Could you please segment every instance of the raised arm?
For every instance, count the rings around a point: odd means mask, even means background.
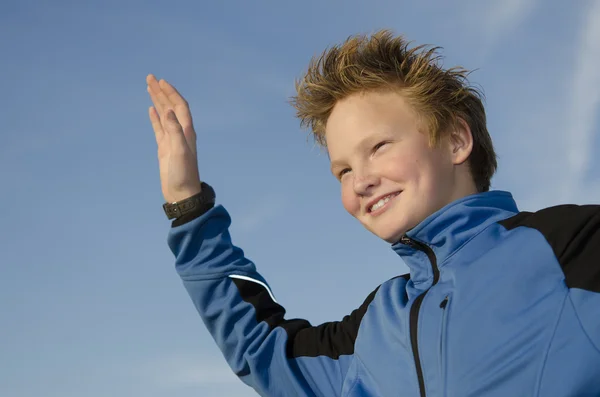
[[[220,205],[205,214],[184,224],[171,229],[169,235],[169,245],[176,258],[176,268],[196,308],[234,373],[260,394],[266,396],[341,396],[343,382],[354,353],[354,345],[361,320],[376,292],[370,295],[360,308],[339,322],[332,322],[313,327],[308,321],[301,319],[285,320],[285,308],[277,302],[266,280],[257,272],[254,264],[244,256],[243,251],[232,244],[228,228],[231,221],[226,210]]]
[[[308,321],[300,319],[286,320],[284,308],[275,299],[267,283],[241,249],[233,245],[229,232],[231,220],[227,211],[220,205],[205,212],[187,216],[184,222],[174,222],[168,237],[169,246],[176,258],[176,269],[202,319],[236,375],[260,394],[266,396],[338,396],[342,393],[343,381],[353,358],[354,344],[362,318],[375,294],[375,290],[360,307],[341,321],[328,323],[313,327]],[[198,193],[201,188],[197,165],[196,138],[188,105],[178,92],[165,81],[158,82],[153,76],[148,76],[148,89],[155,107],[150,108],[150,118],[156,135],[162,191],[166,202],[179,201]]]

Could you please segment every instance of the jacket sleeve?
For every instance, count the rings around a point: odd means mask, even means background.
[[[361,319],[377,290],[373,291],[361,307],[341,321],[328,323],[313,327],[308,321],[300,319],[284,320],[285,310],[275,299],[265,279],[257,272],[254,264],[245,257],[241,249],[233,245],[228,230],[231,220],[226,210],[221,206],[217,206],[206,213],[181,225],[176,225],[169,231],[168,244],[176,259],[176,269],[196,308],[232,370],[245,383],[264,396],[337,396],[341,394],[342,385],[354,352],[354,344]]]
[[[596,349],[600,352],[600,205],[573,205],[569,204],[550,207],[534,213],[528,212],[523,212],[501,223],[509,230],[516,227],[523,226],[536,229],[542,234],[550,246],[564,274],[564,281],[569,290],[569,297],[582,328]]]
[[[569,289],[569,296],[583,329],[596,349],[600,353],[600,205],[587,205],[585,206],[566,206],[570,211],[569,215],[565,214],[563,226],[557,233],[558,237],[568,229],[570,238],[563,245],[557,244],[555,250],[565,273],[565,281]]]

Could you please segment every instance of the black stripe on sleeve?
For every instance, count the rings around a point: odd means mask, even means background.
[[[577,288],[600,293],[600,205],[561,205],[544,209],[534,213],[528,212],[522,212],[499,223],[509,231],[520,226],[533,228],[542,233],[552,249],[564,272],[566,285],[570,288]]]
[[[286,353],[289,358],[326,356],[336,360],[343,355],[350,355],[354,353],[354,345],[362,319],[378,291],[379,287],[372,292],[358,309],[354,310],[350,315],[346,316],[340,321],[324,323],[318,326],[312,326],[309,321],[302,319],[284,320],[285,308],[273,301],[265,287],[257,283],[243,279],[231,278],[237,287],[243,300],[253,305],[256,312],[256,318],[258,322],[265,321],[271,328],[282,327],[288,333],[288,343],[286,347]]]
[[[285,310],[282,306],[275,302],[274,302],[266,288],[259,283],[242,279],[232,278],[232,280],[238,289],[242,299],[250,304],[255,308],[256,314],[256,321],[259,322],[265,321],[271,328],[274,328],[284,320]]]
[[[350,355],[354,353],[355,342],[358,334],[359,327],[368,307],[373,300],[379,288],[378,286],[366,299],[360,307],[354,310],[351,314],[344,317],[341,321],[327,322],[315,327],[305,327],[301,328],[294,324],[296,320],[280,325],[287,331],[289,338],[287,349],[288,357],[315,357],[323,355],[336,359],[343,355]]]

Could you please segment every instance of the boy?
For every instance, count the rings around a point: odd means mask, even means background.
[[[384,282],[368,296],[362,305],[341,321],[314,326],[304,319],[288,320],[255,267],[231,241],[228,231],[230,219],[223,206],[214,206],[214,191],[200,180],[197,167],[195,136],[187,103],[171,85],[148,75],[148,89],[154,104],[149,113],[158,143],[161,182],[167,216],[174,221],[167,241],[176,258],[176,268],[205,323],[235,373],[262,396],[599,396],[600,388],[600,206],[559,206],[532,213],[519,212],[509,192],[488,191],[496,166],[496,156],[486,126],[485,111],[477,91],[468,86],[465,69],[443,69],[437,65],[435,49],[412,48],[401,38],[382,30],[371,36],[352,37],[312,61],[304,78],[299,81],[293,103],[303,124],[311,128],[317,141],[327,148],[333,173],[340,182],[343,207],[368,230],[388,242],[410,268],[410,273]]]

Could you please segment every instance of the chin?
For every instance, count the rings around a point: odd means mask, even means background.
[[[387,242],[391,244],[398,242],[402,236],[405,232],[405,228],[392,228],[394,229],[382,230],[371,230],[376,236]]]
[[[400,221],[398,216],[394,217],[392,215],[392,219],[387,219],[387,222],[371,222],[374,220],[363,219],[367,222],[361,222],[366,229],[381,239],[391,244],[398,242],[403,235],[411,228],[407,219],[403,219]],[[395,220],[395,222],[390,222],[391,220]]]

